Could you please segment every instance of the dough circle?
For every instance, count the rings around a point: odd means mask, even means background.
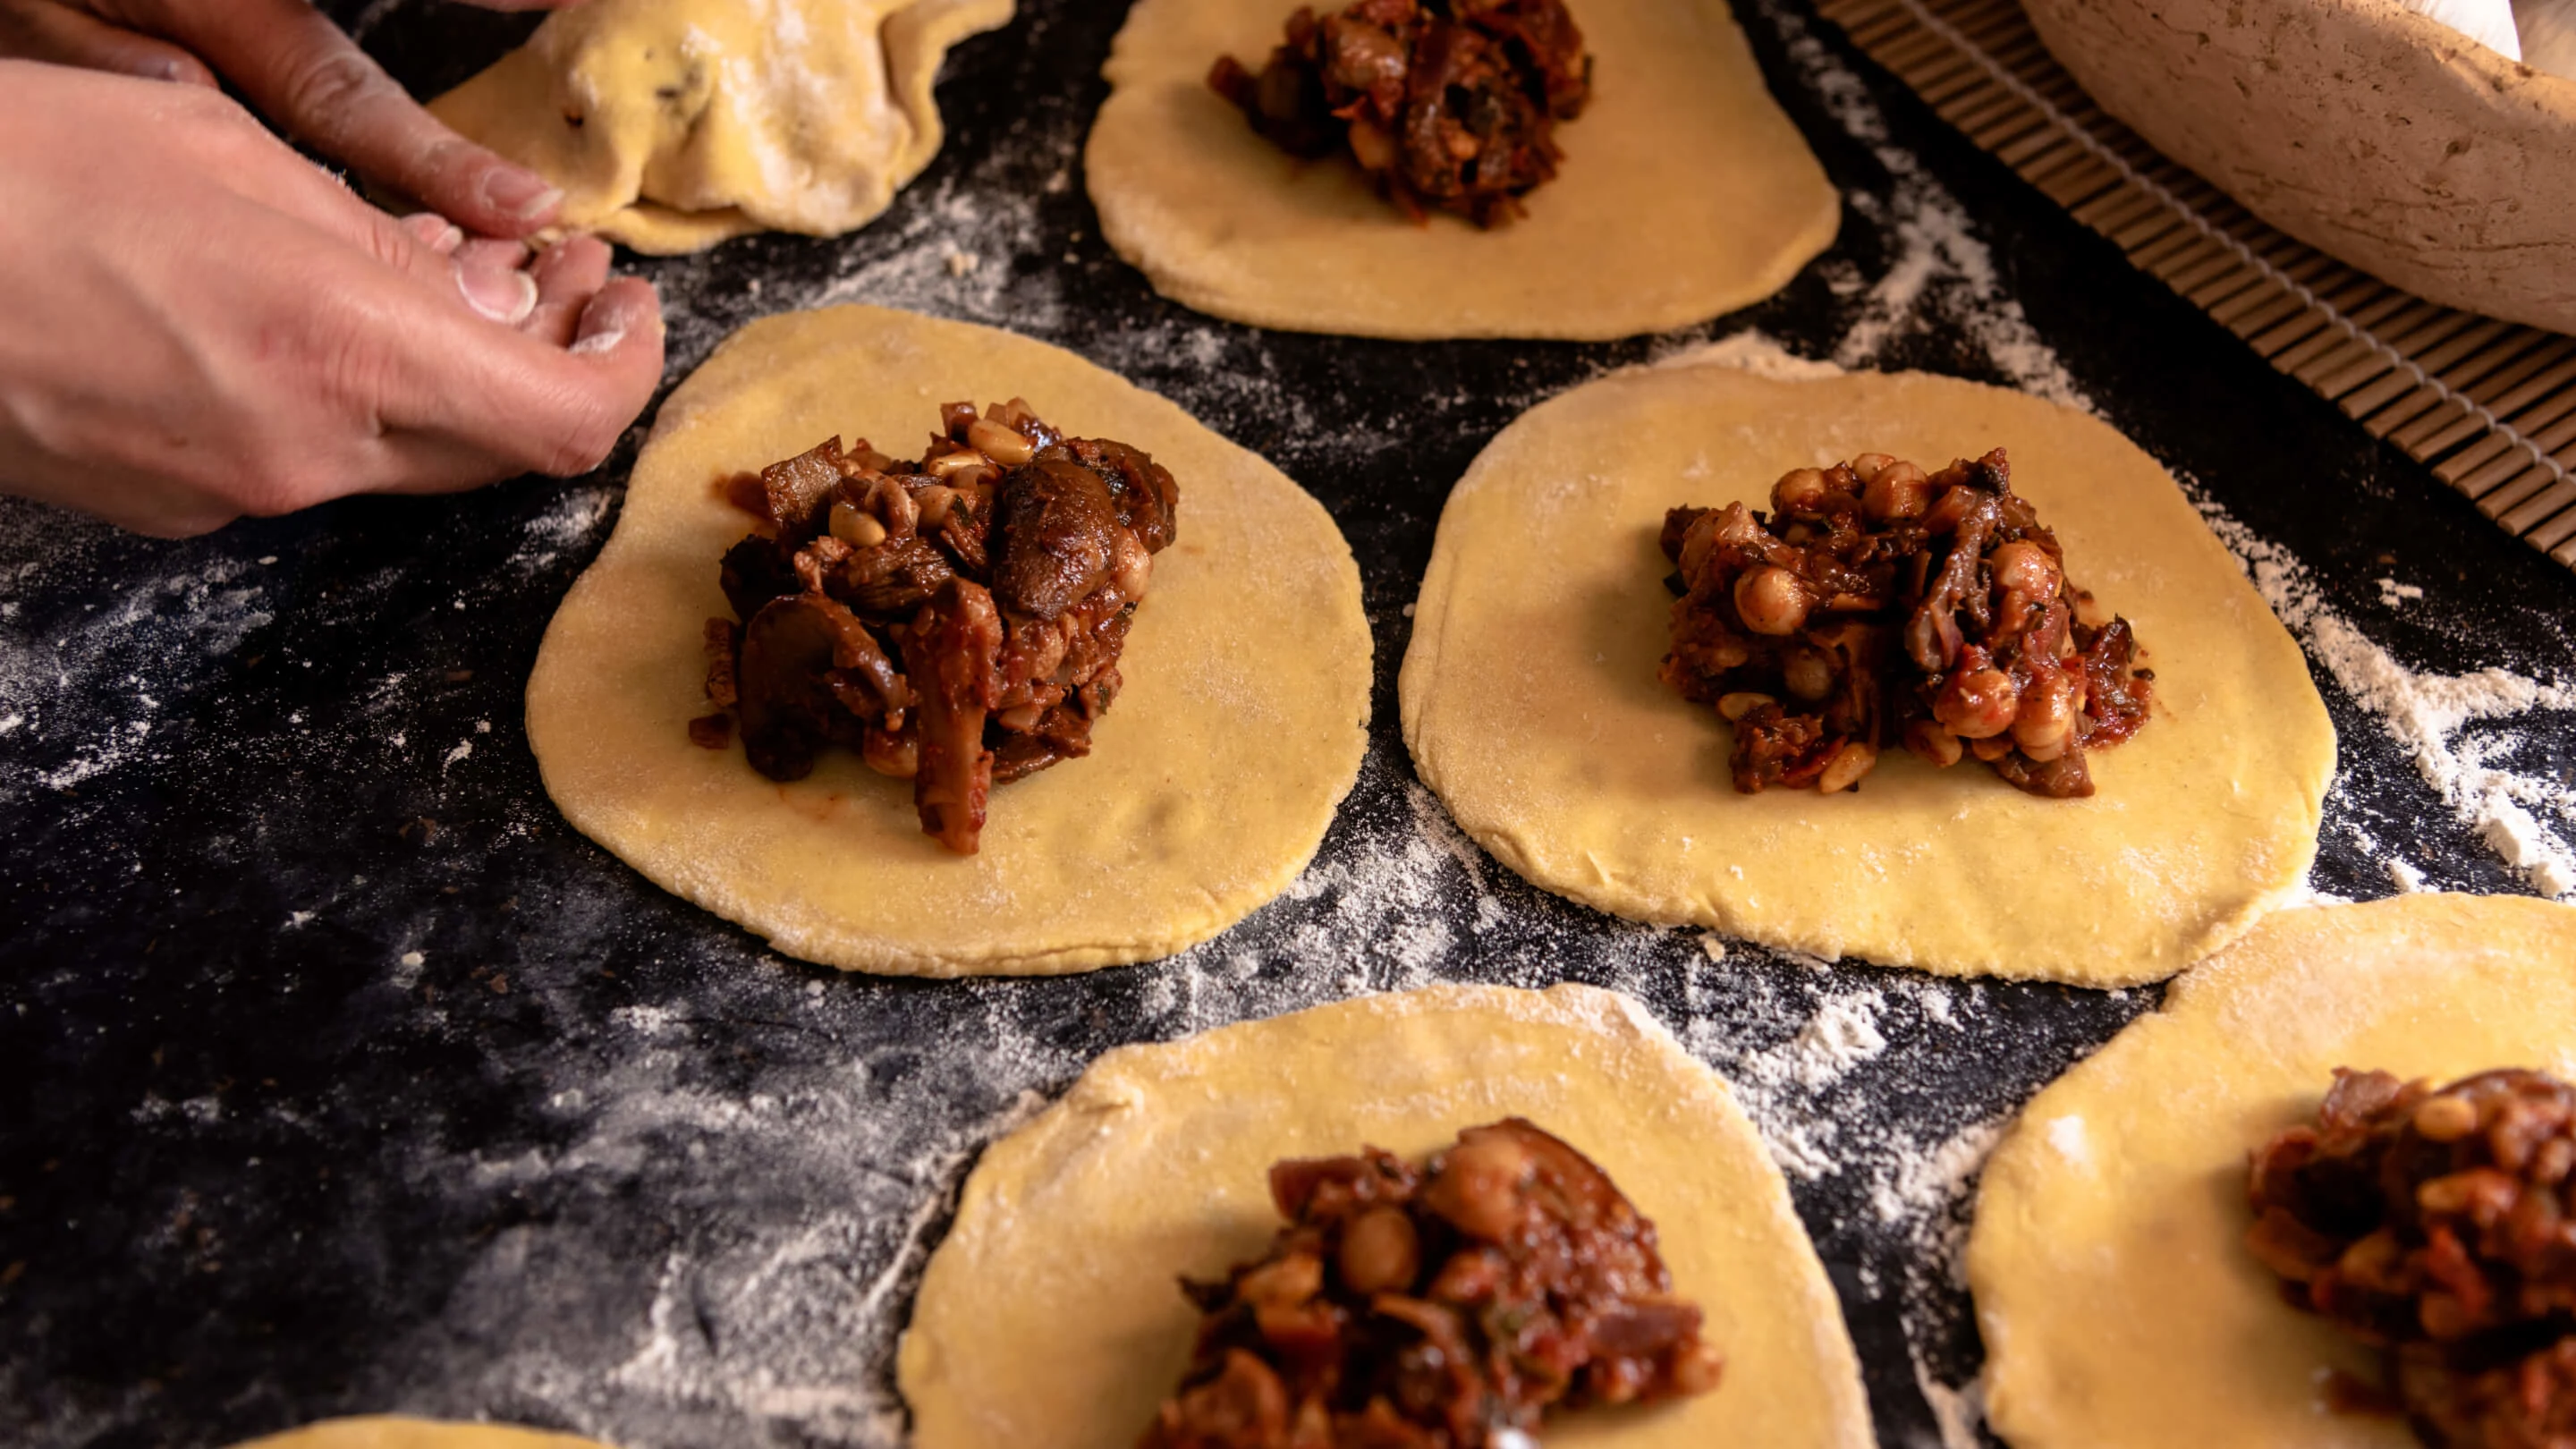
[[[1987,1164],[1965,1261],[1987,1350],[1986,1397],[1992,1426],[2018,1449],[2413,1449],[2403,1421],[2331,1412],[2322,1400],[2329,1368],[2374,1380],[2375,1358],[2322,1320],[2290,1308],[2244,1244],[2247,1156],[2273,1133],[2312,1117],[2337,1065],[2447,1081],[2490,1067],[2517,1066],[2576,1076],[2576,908],[2524,898],[2414,895],[2366,904],[2286,911],[2173,985],[2160,1012],[2141,1019],[2034,1099]]]
[[[565,191],[560,224],[601,234],[644,253],[678,255],[765,228],[831,237],[873,220],[937,152],[944,134],[932,89],[943,55],[954,42],[1008,22],[1013,0],[589,0],[546,17],[527,43],[430,105],[432,112],[463,134],[540,173]]]
[[[1166,297],[1215,316],[1272,328],[1404,339],[1499,337],[1601,340],[1684,327],[1770,296],[1831,242],[1839,222],[1839,196],[1772,97],[1724,0],[1575,0],[1571,10],[1596,61],[1594,94],[1583,115],[1557,129],[1564,156],[1561,173],[1529,196],[1528,215],[1488,233],[1447,214],[1416,226],[1381,198],[1346,158],[1303,163],[1264,140],[1205,82],[1213,62],[1228,53],[1258,71],[1299,0],[1137,0],[1103,70],[1112,87],[1085,148],[1085,171],[1106,239]]]
[[[2121,985],[2168,977],[2239,933],[2305,880],[2334,758],[2334,735],[2300,652],[2162,468],[2101,421],[2020,393],[1924,374],[1851,374],[1792,381],[1706,363],[1615,374],[1540,405],[1497,436],[1452,493],[1440,523],[1400,678],[1403,733],[1421,773],[1468,835],[1533,883],[1608,912],[1653,923],[1695,923],[1775,947],[1929,970]],[[1854,795],[1733,791],[1726,767],[1727,727],[1659,682],[1670,604],[1657,534],[1669,505],[1767,504],[1768,487],[1787,468],[1881,450],[1933,467],[2007,446],[2016,486],[2065,542],[2076,581],[2135,624],[2156,672],[2156,713],[2137,738],[2090,758],[2100,793],[2084,801],[2025,796],[1973,761],[1940,772],[1895,748]]]
[[[1063,350],[989,328],[849,305],[763,319],[739,331],[668,398],[636,466],[613,535],[550,623],[527,689],[527,731],[547,790],[572,824],[661,886],[767,938],[783,952],[833,966],[899,974],[1058,973],[1159,957],[1215,935],[1282,891],[1303,868],[1356,775],[1364,747],[1372,653],[1355,561],[1324,508],[1261,458],[1216,436],[1173,404]],[[909,783],[877,776],[847,751],[829,751],[809,778],[784,786],[754,773],[737,744],[718,752],[689,743],[685,721],[704,712],[702,626],[729,611],[717,583],[720,554],[750,530],[748,517],[719,496],[718,480],[804,450],[832,434],[911,449],[934,430],[938,403],[1017,396],[1069,433],[1130,441],[1171,469],[1182,485],[1178,541],[1162,553],[1121,662],[1126,688],[1096,732],[1093,754],[994,790],[980,855],[956,858],[919,831]]]
[[[1279,1222],[1268,1198],[1266,1169],[1282,1157],[1340,1154],[1370,1144],[1413,1157],[1447,1144],[1461,1128],[1519,1113],[1596,1160],[1655,1225],[1678,1292],[1704,1308],[1708,1337],[1727,1357],[1723,1380],[1712,1394],[1648,1410],[1571,1414],[1548,1429],[1550,1448],[1699,1449],[1711,1445],[1859,1449],[1873,1441],[1855,1356],[1829,1282],[1791,1206],[1785,1182],[1725,1085],[1627,997],[1575,984],[1537,991],[1456,985],[1358,999],[1104,1055],[1059,1102],[988,1150],[967,1182],[955,1224],[930,1261],[898,1359],[898,1384],[913,1413],[916,1449],[1128,1449],[1184,1369],[1197,1320],[1174,1275],[1214,1276],[1265,1248]]]
[[[448,1422],[400,1416],[360,1416],[326,1420],[238,1445],[235,1449],[604,1449],[591,1440],[509,1425]]]

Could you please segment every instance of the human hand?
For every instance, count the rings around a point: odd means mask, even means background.
[[[296,154],[218,92],[0,59],[0,300],[0,488],[93,512],[134,531],[170,536],[208,531],[241,514],[278,514],[348,493],[449,491],[532,470],[565,476],[596,466],[651,395],[663,361],[658,299],[641,279],[607,280],[608,248],[591,237],[568,240],[518,270],[519,244],[469,240],[433,216],[397,223]]]
[[[416,199],[475,233],[521,238],[553,221],[562,195],[541,177],[456,134],[421,107],[339,28],[303,0],[0,0],[0,55],[213,87],[219,74],[285,132],[377,182]],[[486,9],[559,8],[580,0],[471,0]]]

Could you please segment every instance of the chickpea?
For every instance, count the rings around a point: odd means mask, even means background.
[[[1858,454],[1846,465],[1856,479],[1865,486],[1876,478],[1880,471],[1896,461],[1892,455],[1878,452]]]
[[[1801,648],[1788,656],[1783,667],[1784,681],[1790,694],[1803,700],[1815,701],[1825,699],[1832,691],[1837,676],[1832,663],[1822,651]]]
[[[1932,504],[1929,479],[1919,467],[1909,462],[1892,461],[1865,482],[1862,507],[1869,518],[1878,523],[1923,517]]]
[[[1469,1139],[1448,1152],[1438,1172],[1424,1188],[1421,1199],[1425,1205],[1469,1236],[1489,1242],[1507,1241],[1523,1220],[1522,1184],[1534,1165],[1524,1150],[1506,1138],[1486,1137]]]
[[[2023,695],[2011,726],[2013,739],[2022,752],[2035,761],[2045,762],[2061,757],[2069,742],[2075,715],[2075,691],[2066,671],[2050,670],[2034,678]]]
[[[1908,726],[1905,739],[1906,746],[1910,752],[1939,768],[1947,768],[1958,763],[1965,753],[1959,739],[1935,721],[1918,719]]]
[[[1338,1265],[1346,1288],[1362,1295],[1409,1291],[1420,1270],[1419,1238],[1411,1221],[1401,1209],[1380,1204],[1359,1215],[1345,1228],[1338,1254]]]
[[[1824,472],[1815,468],[1798,468],[1785,473],[1774,485],[1771,491],[1771,501],[1776,510],[1786,513],[1813,513],[1824,506],[1833,490]]]
[[[1805,623],[1812,605],[1802,582],[1787,569],[1762,564],[1748,570],[1736,580],[1733,590],[1733,602],[1746,628],[1754,633],[1777,637],[1793,634]]]
[[[2062,576],[2058,565],[2038,543],[2024,539],[2006,543],[1993,551],[1987,560],[1996,586],[2010,593],[2018,593],[2033,603],[2050,601],[2056,597]]]
[[[1836,793],[1851,787],[1873,770],[1878,758],[1878,750],[1863,742],[1854,740],[1845,743],[1826,766],[1817,781],[1819,791],[1827,794]]]
[[[1965,740],[1984,740],[2001,734],[2013,725],[2020,709],[2019,689],[2007,674],[1990,666],[1955,671],[1939,691],[1933,706],[1934,717],[1953,734]]]

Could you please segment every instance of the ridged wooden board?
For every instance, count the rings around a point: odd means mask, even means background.
[[[2045,50],[2016,0],[1819,0],[1818,10],[1956,127],[2241,338],[2265,358],[2434,471],[2515,536],[2576,567],[2576,338],[2437,306],[2351,268],[2263,223],[2195,174],[2171,162],[2094,104]]]

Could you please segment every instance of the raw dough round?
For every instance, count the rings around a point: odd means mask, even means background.
[[[676,255],[765,228],[827,236],[851,231],[878,215],[939,149],[943,131],[931,87],[948,46],[1010,20],[1013,0],[589,0],[549,16],[525,45],[431,104],[431,110],[456,130],[535,170],[565,190],[562,225],[596,232],[645,253]]]
[[[398,1416],[365,1416],[326,1420],[242,1444],[235,1449],[604,1449],[590,1440],[520,1427],[479,1423],[456,1423]]]
[[[1724,0],[1575,0],[1571,11],[1597,61],[1593,96],[1582,117],[1557,129],[1564,155],[1561,173],[1529,196],[1527,216],[1488,233],[1447,214],[1417,226],[1377,196],[1353,162],[1300,162],[1262,138],[1205,80],[1218,56],[1230,53],[1256,71],[1280,41],[1297,0],[1137,0],[1103,71],[1112,86],[1085,149],[1085,171],[1106,239],[1164,295],[1207,314],[1266,327],[1405,339],[1476,337],[1607,339],[1686,326],[1768,297],[1832,241],[1839,219],[1839,196],[1769,93]]]
[[[664,404],[610,540],[551,622],[528,686],[527,731],[548,791],[572,823],[661,886],[768,938],[779,950],[827,965],[900,974],[1057,973],[1158,957],[1215,935],[1279,893],[1302,871],[1356,773],[1365,745],[1371,651],[1355,561],[1324,508],[1261,458],[1216,436],[1173,405],[1063,350],[984,327],[850,305],[762,319],[736,334]],[[919,831],[909,783],[878,776],[847,751],[829,751],[809,778],[782,786],[753,772],[738,745],[714,752],[690,743],[685,721],[704,712],[702,626],[729,611],[718,585],[718,559],[751,525],[717,490],[718,479],[800,452],[834,433],[903,450],[934,431],[938,403],[1017,396],[1071,434],[1123,439],[1149,452],[1181,481],[1179,540],[1161,555],[1120,664],[1127,683],[1088,756],[994,790],[980,855],[959,859]]]
[[[1061,1101],[987,1151],[968,1181],[953,1229],[931,1258],[898,1359],[898,1384],[913,1412],[916,1449],[1128,1449],[1180,1377],[1197,1323],[1174,1275],[1214,1276],[1265,1248],[1279,1223],[1267,1191],[1267,1168],[1282,1157],[1342,1154],[1368,1144],[1418,1158],[1470,1125],[1522,1114],[1594,1159],[1654,1224],[1677,1291],[1705,1310],[1707,1339],[1725,1354],[1724,1378],[1713,1393],[1649,1410],[1573,1413],[1548,1428],[1548,1446],[1858,1448],[1871,1444],[1870,1419],[1836,1298],[1791,1205],[1784,1180],[1724,1084],[1629,999],[1599,989],[1564,984],[1546,992],[1452,985],[1348,1001],[1167,1043],[1120,1048],[1097,1061]]]
[[[1401,675],[1402,729],[1421,773],[1469,835],[1533,883],[1618,915],[1659,923],[1695,923],[1776,947],[1931,970],[2121,985],[2169,976],[2234,936],[2305,880],[2334,758],[2334,735],[2299,650],[2162,469],[2103,422],[2019,393],[1918,373],[1781,380],[1710,364],[1617,374],[1542,404],[1496,437],[1453,492],[1442,518]],[[2075,580],[2134,623],[2156,673],[2156,714],[2133,741],[2089,756],[2099,795],[2059,802],[2024,795],[1972,761],[1942,772],[1893,749],[1855,795],[1734,791],[1725,764],[1729,732],[1708,707],[1685,702],[1656,678],[1670,634],[1658,529],[1670,505],[1767,504],[1768,486],[1786,469],[1878,449],[1934,467],[2002,445],[2010,451],[2015,485],[2065,543]]]
[[[2412,895],[2368,904],[2287,911],[2175,983],[2164,1004],[2035,1098],[1987,1165],[1965,1263],[1988,1353],[1985,1392],[1992,1426],[2019,1449],[2413,1449],[2402,1421],[2330,1412],[2321,1395],[2330,1368],[2375,1380],[2376,1359],[2332,1326],[2281,1301],[2275,1280],[2245,1248],[2247,1156],[2273,1134],[2312,1117],[2337,1065],[2449,1081],[2489,1067],[2517,1066],[2576,1076],[2576,909],[2524,898]]]

